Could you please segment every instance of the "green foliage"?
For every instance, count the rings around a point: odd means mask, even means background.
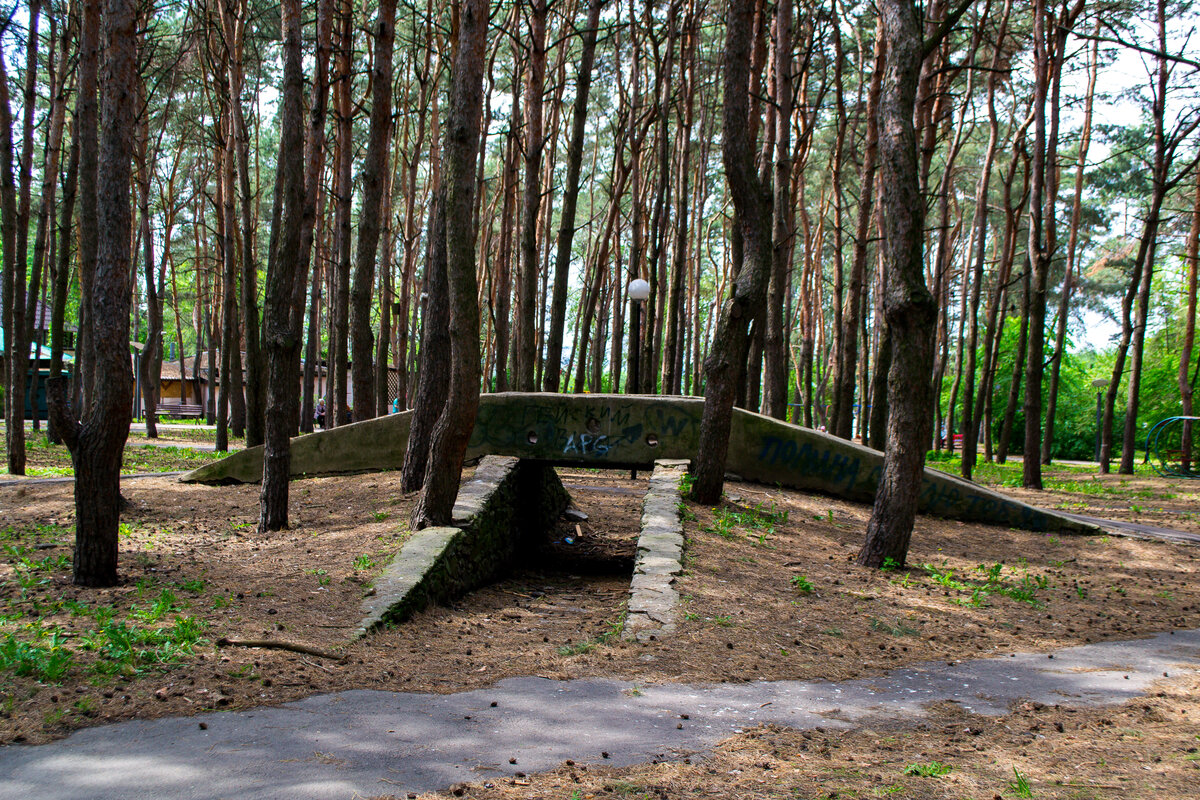
[[[787,521],[789,511],[777,509],[773,503],[768,509],[759,504],[749,508],[723,507],[714,509],[714,523],[703,529],[708,532],[715,533],[724,538],[733,539],[738,537],[740,529],[760,532],[756,537],[758,544],[763,544],[767,535],[773,534],[777,525]]]
[[[1026,798],[1033,798],[1033,793],[1032,788],[1025,776],[1014,766],[1013,769],[1014,779],[1008,783],[1008,791],[1017,797]]]
[[[152,666],[165,666],[191,654],[200,641],[205,624],[191,617],[178,616],[170,627],[143,628],[120,621],[111,620],[80,637],[80,649],[96,652],[99,657],[92,667],[93,671],[100,675],[133,674]]]
[[[63,636],[59,629],[53,629],[47,634],[38,628],[34,629],[36,637],[34,641],[22,641],[12,633],[6,634],[0,644],[0,671],[10,671],[19,676],[28,676],[45,683],[60,683],[71,667],[73,658],[72,653],[63,646]]]
[[[363,570],[372,569],[375,565],[375,563],[368,554],[361,554],[354,560],[353,565],[354,569],[359,570]]]
[[[790,579],[792,586],[799,592],[803,594],[809,594],[815,591],[815,586],[805,575],[793,575]]]
[[[907,625],[898,619],[894,625],[888,623],[875,617],[869,617],[869,625],[872,631],[879,631],[895,637],[910,636],[918,634],[918,630]]]
[[[988,566],[981,564],[974,568],[975,575],[956,577],[954,570],[945,566],[937,567],[930,564],[920,565],[933,582],[959,593],[965,593],[967,597],[952,597],[952,602],[975,607],[987,606],[990,595],[1000,595],[1039,608],[1044,604],[1037,598],[1037,592],[1049,588],[1049,579],[1043,575],[1031,575],[1027,569],[1010,569],[1009,574],[1005,575],[1005,567],[1001,562]]]
[[[937,761],[933,761],[925,763],[915,763],[907,765],[901,772],[907,776],[932,777],[939,777],[947,774],[951,772],[954,767]]]

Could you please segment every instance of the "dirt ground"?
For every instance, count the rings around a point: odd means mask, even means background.
[[[730,482],[720,508],[685,507],[685,573],[677,582],[682,600],[678,633],[659,641],[632,645],[613,635],[622,620],[646,474],[559,471],[587,522],[566,522],[506,580],[354,643],[349,640],[370,582],[406,538],[413,497],[399,494],[391,474],[309,479],[292,483],[292,530],[263,536],[256,532],[258,486],[193,487],[165,477],[127,480],[122,490],[130,502],[120,539],[122,585],[108,590],[82,590],[69,584],[73,516],[70,484],[0,486],[0,665],[36,648],[67,658],[55,680],[0,669],[0,742],[40,742],[107,721],[280,703],[318,692],[365,688],[445,692],[481,687],[514,675],[701,682],[862,677],[930,660],[957,660],[1129,637],[1200,624],[1200,548],[1128,538],[1055,536],[919,517],[907,568],[880,573],[853,565],[870,508],[832,498]],[[1193,797],[1176,786],[1196,785],[1196,681],[1165,681],[1161,696],[1115,710],[1019,709],[1003,720],[969,719],[954,708],[941,708],[920,728],[824,735],[762,729],[734,738],[703,763],[647,766],[612,772],[564,768],[523,785],[469,788],[470,796],[499,797],[821,797],[895,794],[908,797],[1008,797],[1013,765],[1035,785],[1038,797]],[[1196,486],[1155,477],[1106,476],[1088,490],[1012,494],[1079,513],[1198,531]],[[191,638],[165,635],[131,654],[113,646],[113,624],[140,631],[193,631]],[[954,766],[948,776],[901,776],[904,765],[936,760]],[[221,644],[226,639],[298,644],[324,655]],[[1062,485],[1084,478],[1064,471]]]
[[[701,757],[621,768],[565,763],[549,773],[455,786],[443,794],[422,796],[423,800],[457,796],[488,800],[704,800],[834,800],[838,798],[903,798],[917,800],[992,800],[1021,797],[1067,800],[1158,800],[1194,798],[1200,781],[1200,679],[1193,677],[1161,680],[1153,694],[1112,708],[1082,709],[1025,702],[1000,719],[973,715],[952,703],[941,703],[917,724],[899,720],[895,725],[845,732],[819,728],[801,732],[768,725],[726,739],[711,753]]]

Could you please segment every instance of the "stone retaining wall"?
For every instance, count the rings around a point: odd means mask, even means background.
[[[430,528],[414,532],[374,583],[372,593],[363,600],[364,619],[356,634],[361,636],[383,623],[403,621],[432,604],[450,601],[498,578],[509,566],[554,529],[555,521],[571,500],[552,467],[537,462],[521,461],[513,457],[487,456],[476,468],[473,479],[462,485],[453,510],[453,527]]]
[[[683,534],[679,516],[681,499],[680,480],[687,471],[687,462],[682,460],[661,460],[656,462],[644,502],[640,535],[637,546],[637,555],[623,636],[628,639],[649,640],[674,631],[679,596],[673,585],[675,577],[682,571]]]

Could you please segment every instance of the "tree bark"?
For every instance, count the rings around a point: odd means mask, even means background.
[[[268,270],[264,308],[264,348],[267,360],[267,401],[259,530],[264,533],[287,528],[290,467],[290,436],[292,427],[288,410],[299,389],[292,359],[300,345],[299,314],[292,314],[301,239],[301,224],[305,203],[303,126],[302,115],[304,81],[301,46],[301,13],[299,0],[281,0],[283,79],[279,111],[280,140],[277,190],[283,193],[277,251]]]
[[[878,151],[879,124],[878,113],[883,74],[886,63],[886,43],[881,20],[877,27],[874,66],[868,90],[866,113],[866,132],[862,165],[860,169],[860,194],[852,263],[842,329],[840,338],[842,349],[838,359],[832,401],[836,405],[834,434],[848,440],[852,436],[855,369],[858,359],[858,333],[872,219],[875,190],[874,184]],[[860,415],[867,416],[865,397],[860,405]]]
[[[923,257],[924,200],[921,196],[913,113],[922,58],[921,17],[915,4],[902,0],[881,0],[880,9],[888,52],[880,110],[880,149],[881,219],[883,223],[884,270],[888,273],[883,305],[892,340],[892,361],[888,374],[888,429],[884,465],[865,542],[856,560],[864,566],[881,567],[890,560],[901,566],[905,563],[919,498],[925,454],[930,437],[932,403],[933,327],[938,307],[925,285]]]
[[[1185,246],[1185,262],[1187,266],[1187,306],[1184,338],[1180,348],[1178,378],[1181,400],[1181,415],[1193,416],[1193,390],[1189,376],[1195,340],[1198,276],[1198,257],[1200,253],[1200,171],[1197,171],[1191,222]],[[1194,422],[1185,422],[1182,439],[1181,456],[1182,467],[1185,471],[1190,469],[1192,461],[1192,437]]]
[[[426,243],[426,293],[420,353],[422,362],[410,422],[409,436],[401,477],[401,491],[406,493],[422,489],[428,464],[433,430],[444,409],[449,390],[451,367],[450,315],[446,268],[447,258],[445,192],[437,191],[430,211]]]
[[[744,363],[750,318],[765,302],[771,262],[770,197],[754,169],[753,140],[744,134],[751,124],[749,94],[750,62],[753,43],[754,4],[752,0],[730,0],[726,18],[723,87],[724,100],[722,150],[726,176],[735,210],[735,222],[742,234],[744,262],[732,284],[731,296],[722,306],[709,355],[705,361],[706,392],[692,494],[694,501],[710,505],[719,501],[722,492],[733,405],[737,388],[738,364]]]
[[[572,120],[571,137],[568,145],[567,168],[557,244],[546,359],[542,388],[545,392],[558,392],[560,388],[562,365],[562,348],[566,311],[569,269],[573,247],[588,103],[594,63],[600,12],[606,0],[590,0],[584,29],[581,33],[582,49],[577,75]]]
[[[133,385],[128,356],[130,296],[129,288],[132,234],[131,169],[137,101],[136,4],[131,0],[106,0],[104,18],[105,35],[103,125],[96,162],[101,168],[97,197],[97,269],[91,295],[86,297],[91,310],[96,383],[93,388],[93,401],[80,422],[71,416],[66,405],[65,380],[57,377],[49,388],[56,426],[71,452],[75,475],[76,540],[73,563],[75,584],[107,587],[117,583],[117,545],[120,499],[120,466],[131,417]],[[85,150],[93,145],[85,139],[81,149]]]
[[[773,180],[771,272],[765,318],[763,410],[766,414],[781,420],[786,418],[788,395],[786,337],[784,326],[784,302],[788,293],[792,254],[792,233],[789,225],[791,209],[790,187],[792,167],[791,154],[791,134],[793,105],[792,78],[792,0],[778,0],[776,6],[774,68],[774,103],[776,110]]]
[[[516,291],[515,328],[513,359],[515,389],[528,392],[535,390],[536,343],[535,339],[538,265],[537,231],[541,191],[541,164],[544,145],[543,130],[543,100],[546,60],[546,0],[529,0],[528,72],[525,91],[524,184],[520,257]]]
[[[358,220],[358,236],[350,311],[350,324],[353,352],[353,384],[356,421],[375,417],[375,378],[374,355],[375,342],[370,323],[371,302],[374,289],[384,187],[386,183],[389,151],[393,76],[392,61],[395,32],[396,0],[381,0],[375,27],[375,53],[372,80],[372,108],[370,117],[367,150],[362,171],[363,199]]]
[[[450,304],[451,376],[447,403],[435,429],[423,491],[413,515],[417,528],[450,523],[467,445],[473,429],[479,401],[479,316],[475,256],[474,198],[476,186],[474,166],[479,147],[484,51],[487,36],[488,0],[460,0],[457,45],[450,92],[450,107],[445,130],[447,272]]]
[[[1082,123],[1068,236],[1067,261],[1058,309],[1054,353],[1052,357],[1045,426],[1041,454],[1042,464],[1048,466],[1051,462],[1062,361],[1066,343],[1070,306],[1077,263],[1078,237],[1082,214],[1082,197],[1087,159],[1091,137],[1093,105],[1098,72],[1098,42],[1093,42],[1089,63],[1089,75],[1085,98],[1084,118]]]
[[[350,277],[351,267],[353,176],[352,172],[354,144],[352,135],[354,108],[352,97],[352,67],[355,6],[348,0],[340,0],[339,36],[337,45],[335,98],[337,131],[335,167],[336,173],[335,235],[334,290],[331,296],[333,334],[330,349],[332,353],[332,391],[327,413],[326,425],[333,427],[347,423],[353,413],[348,389]]]
[[[318,219],[324,219],[324,205],[327,194],[321,181],[326,156],[325,126],[329,94],[329,65],[335,0],[319,0],[317,7],[313,97],[310,104],[307,133],[305,138],[304,205],[300,224],[299,267],[294,280],[293,313],[302,313],[304,291],[312,274],[311,300],[309,314],[309,336],[304,367],[304,390],[298,429],[307,433],[312,431],[316,372],[320,366],[320,315],[324,268],[314,252],[315,231]],[[328,372],[326,368],[325,399],[328,404]],[[276,204],[281,196],[277,174]],[[273,244],[277,234],[274,228],[272,234]],[[326,425],[330,413],[326,408]]]

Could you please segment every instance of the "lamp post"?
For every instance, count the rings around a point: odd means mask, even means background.
[[[641,304],[649,297],[650,287],[648,282],[639,278],[635,278],[628,284],[627,291],[631,307],[631,348],[629,358],[629,373],[626,385],[626,393],[639,393],[640,371],[640,322]],[[637,479],[637,472],[635,468],[630,474],[631,480]]]
[[[640,278],[636,278],[628,284],[627,291],[631,306],[631,340],[632,344],[629,359],[629,376],[626,385],[627,389],[626,393],[638,393],[640,384],[640,323],[641,305],[650,295],[650,286],[648,282]]]
[[[1102,424],[1102,398],[1103,392],[1111,382],[1109,379],[1100,378],[1093,380],[1091,384],[1097,391],[1096,399],[1097,403],[1096,408],[1096,433],[1094,459],[1097,463],[1100,461],[1102,432],[1101,428]]]

